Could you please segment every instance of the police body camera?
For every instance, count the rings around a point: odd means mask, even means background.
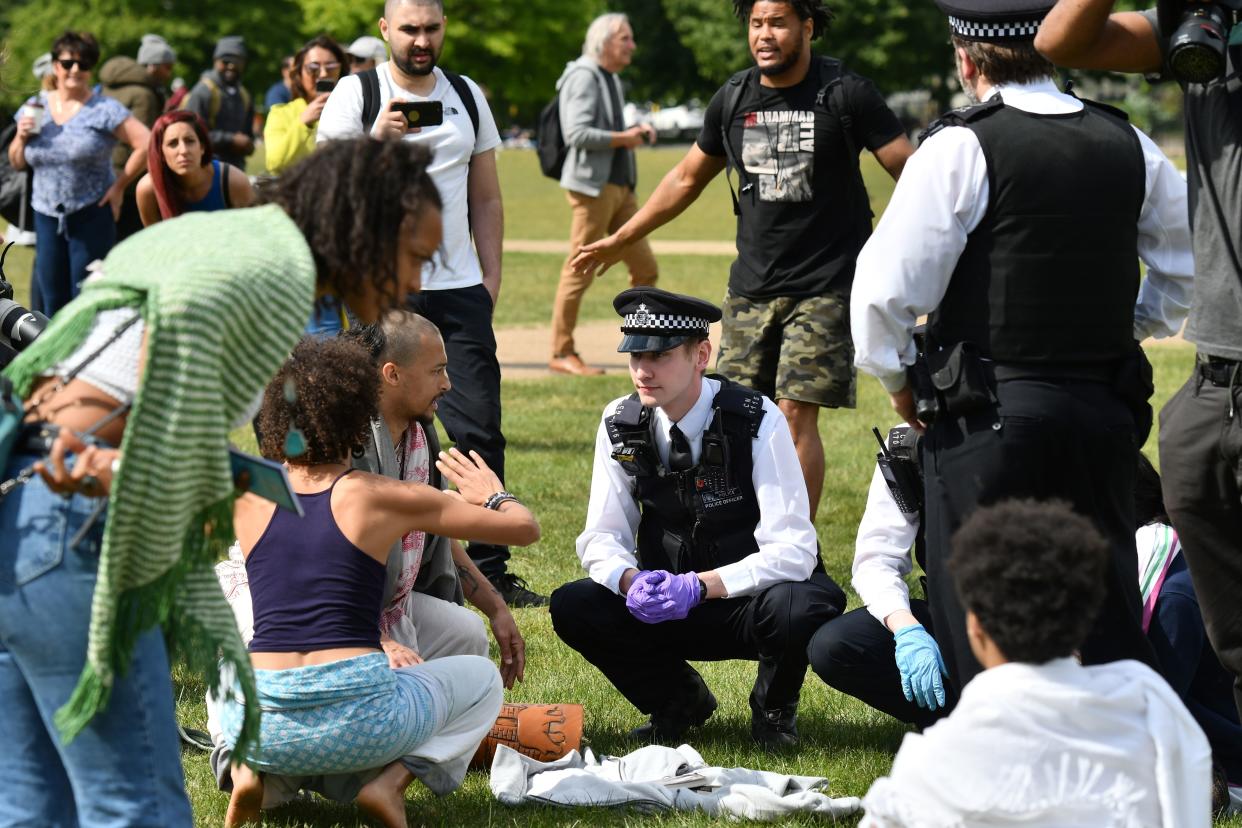
[[[876,456],[877,465],[899,509],[905,514],[916,514],[922,509],[924,502],[924,484],[921,466],[921,435],[908,425],[900,425],[890,429],[887,444],[877,427],[872,429],[873,433],[880,446],[880,451]]]

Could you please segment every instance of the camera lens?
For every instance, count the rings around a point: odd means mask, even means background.
[[[43,314],[29,310],[10,299],[0,299],[0,336],[6,337],[15,350],[22,350],[37,338],[47,326],[49,320]]]
[[[1197,6],[1187,12],[1170,40],[1168,63],[1174,75],[1185,83],[1204,84],[1222,76],[1226,63],[1225,58],[1227,25],[1223,12],[1214,5]]]

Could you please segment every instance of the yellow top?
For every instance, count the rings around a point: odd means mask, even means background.
[[[314,151],[316,142],[317,122],[309,127],[301,121],[300,117],[309,104],[303,99],[299,98],[287,103],[273,106],[268,113],[264,129],[264,141],[266,156],[266,166],[269,173],[278,174],[286,168]]]

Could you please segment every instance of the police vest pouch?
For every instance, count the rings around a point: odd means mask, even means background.
[[[940,402],[941,413],[953,417],[958,417],[978,410],[994,402],[994,395],[981,357],[976,346],[969,342],[960,342],[948,349],[927,354],[927,365],[932,385]]]
[[[1140,345],[1136,342],[1132,353],[1121,360],[1112,386],[1114,390],[1132,412],[1135,422],[1136,445],[1143,446],[1150,434],[1154,419],[1152,406],[1149,401],[1154,393],[1153,368]]]

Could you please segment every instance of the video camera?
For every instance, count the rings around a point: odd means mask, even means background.
[[[47,326],[49,321],[43,314],[27,309],[13,300],[14,292],[4,273],[4,261],[10,248],[15,244],[11,241],[0,253],[0,368],[8,364],[16,356],[16,352],[22,350],[37,338]]]
[[[1179,81],[1190,84],[1205,84],[1222,77],[1227,67],[1227,53],[1232,47],[1235,51],[1234,65],[1236,70],[1242,68],[1242,0],[1217,0],[1213,2],[1198,0],[1157,0],[1157,15],[1161,31],[1168,35],[1168,64],[1173,74]]]
[[[900,511],[906,514],[916,514],[922,509],[924,484],[921,462],[921,435],[908,425],[901,425],[890,429],[887,444],[876,427],[872,431],[880,446],[880,452],[876,454],[877,465]]]

